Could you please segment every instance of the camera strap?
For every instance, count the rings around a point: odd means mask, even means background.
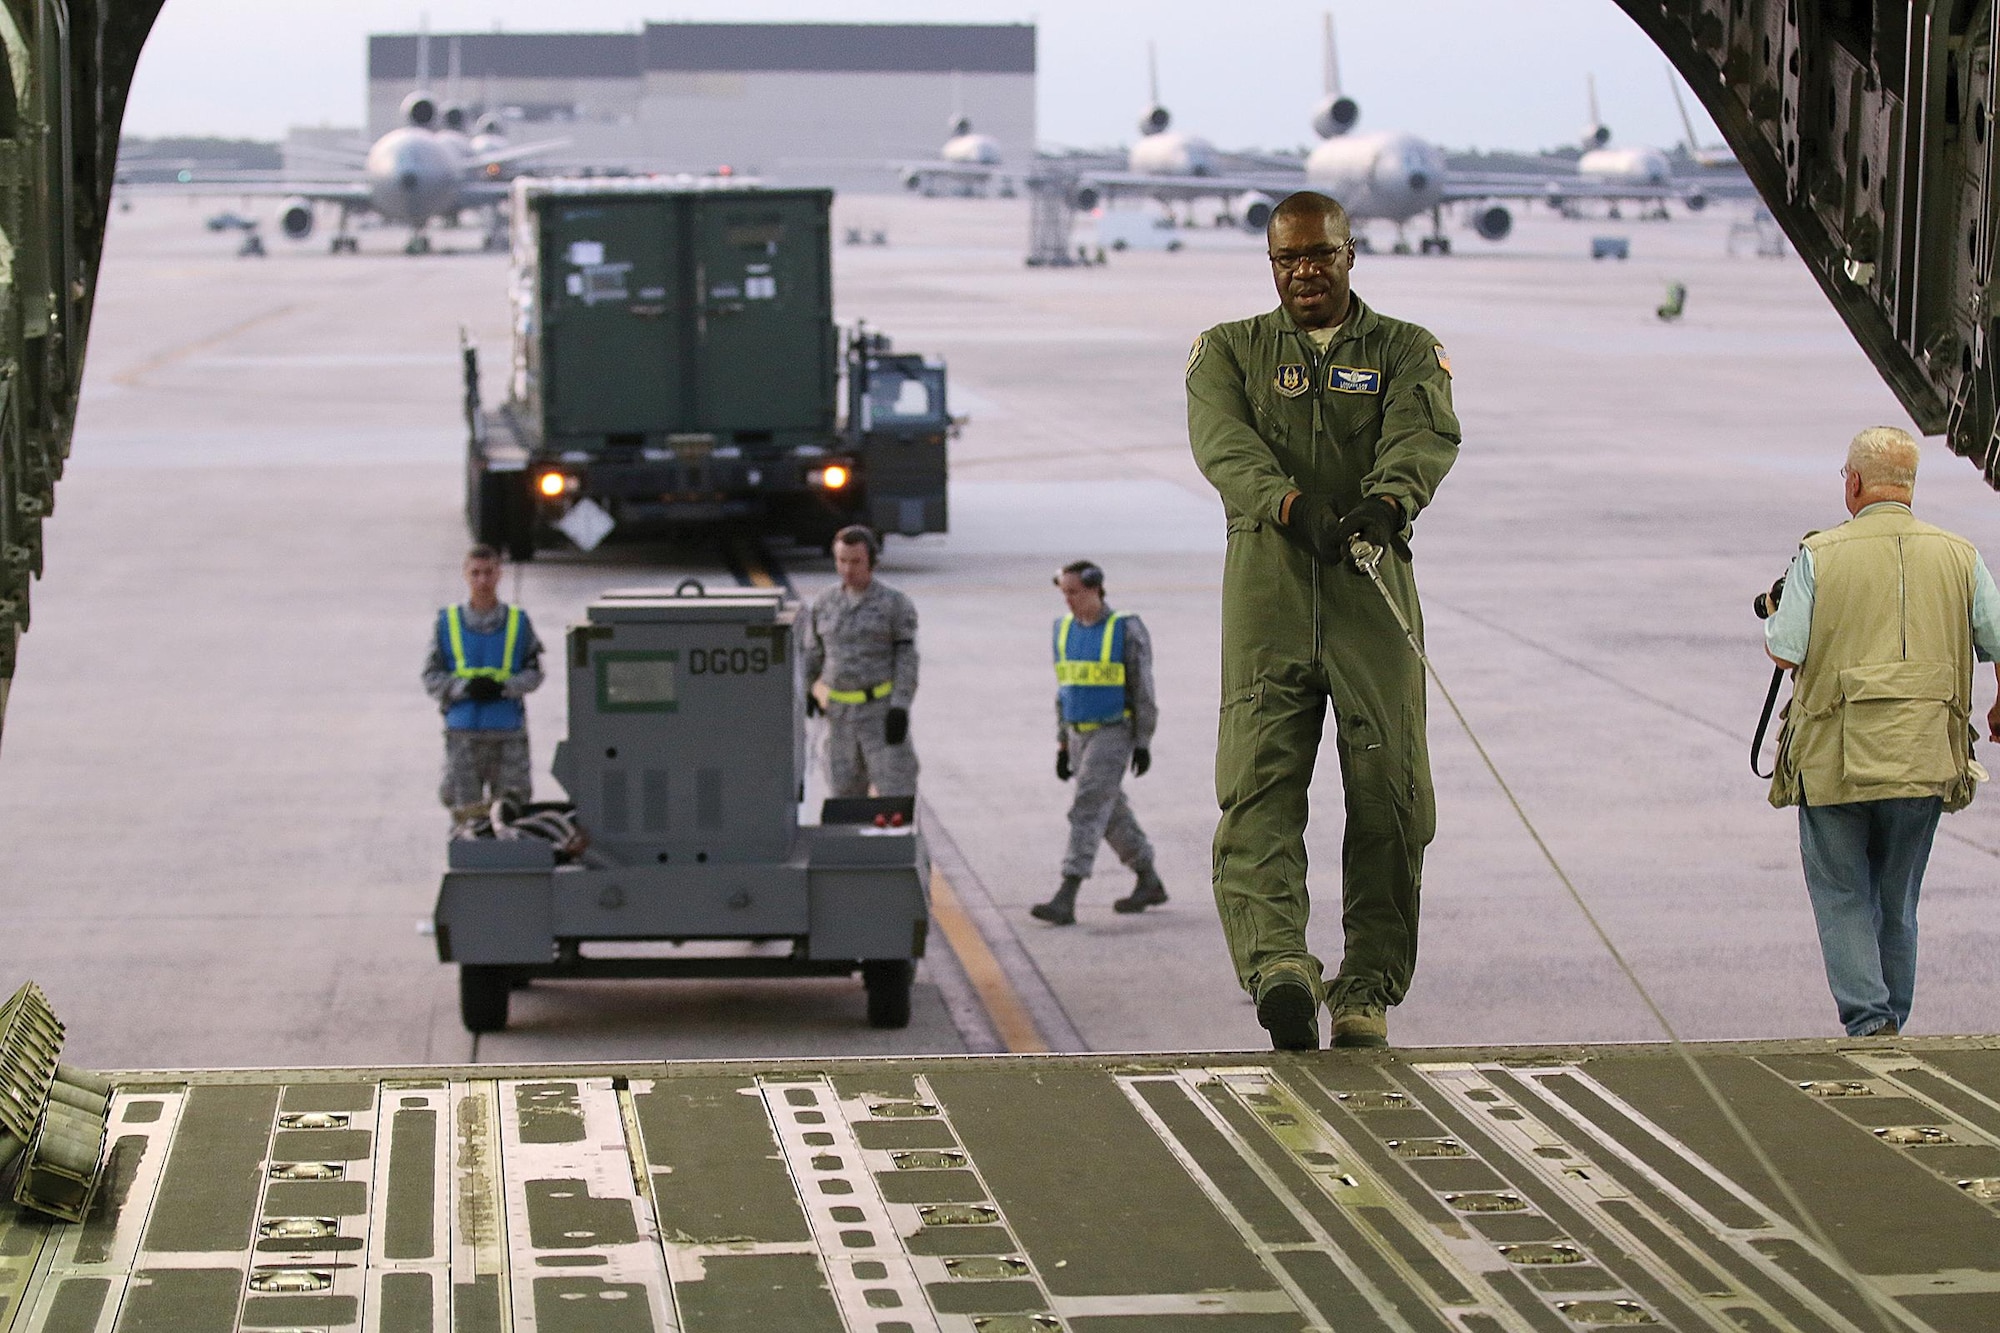
[[[1750,766],[1754,775],[1760,778],[1770,778],[1775,774],[1776,759],[1771,773],[1758,769],[1758,757],[1761,752],[1782,683],[1785,669],[1781,667],[1774,667],[1770,684],[1750,750]]]

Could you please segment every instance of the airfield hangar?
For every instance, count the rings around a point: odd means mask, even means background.
[[[568,145],[537,159],[537,167],[702,173],[724,166],[778,183],[862,190],[899,189],[895,162],[935,160],[954,112],[968,116],[977,132],[994,136],[1009,164],[1029,161],[1035,141],[1036,30],[1033,25],[749,23],[666,22],[623,33],[379,33],[368,40],[368,133],[371,139],[400,124],[402,101],[421,83],[441,100],[464,106],[472,119],[496,111],[513,140],[567,139]]]

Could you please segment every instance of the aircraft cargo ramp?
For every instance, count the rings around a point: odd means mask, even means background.
[[[1716,1044],[1690,1048],[1812,1216],[1801,1226],[1674,1051],[1658,1045],[1269,1055],[973,1057],[830,1062],[121,1075],[111,1114],[108,1164],[94,1209],[81,1225],[54,1224],[0,1203],[0,1333],[260,1329],[657,1331],[1227,1333],[1308,1330],[1487,1333],[1608,1328],[1970,1333],[2000,1326],[2000,1038]]]

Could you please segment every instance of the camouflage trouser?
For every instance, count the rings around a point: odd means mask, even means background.
[[[1136,872],[1153,865],[1153,848],[1138,823],[1122,788],[1122,779],[1131,762],[1134,746],[1130,724],[1119,722],[1084,731],[1072,726],[1065,730],[1076,790],[1069,814],[1070,834],[1061,874],[1085,879],[1091,875],[1099,842],[1108,842],[1123,864]]]
[[[888,745],[883,734],[889,701],[883,699],[860,704],[827,703],[827,729],[825,750],[830,794],[835,797],[865,797],[873,786],[877,795],[888,797],[915,796],[919,765],[910,735],[897,745]]]
[[[449,730],[445,731],[445,756],[439,799],[457,818],[483,811],[493,799],[505,798],[526,804],[532,793],[529,740],[526,731],[493,731]]]

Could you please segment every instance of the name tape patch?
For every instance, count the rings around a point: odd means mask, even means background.
[[[1380,394],[1381,370],[1333,365],[1329,367],[1327,389],[1336,392],[1370,394]]]

